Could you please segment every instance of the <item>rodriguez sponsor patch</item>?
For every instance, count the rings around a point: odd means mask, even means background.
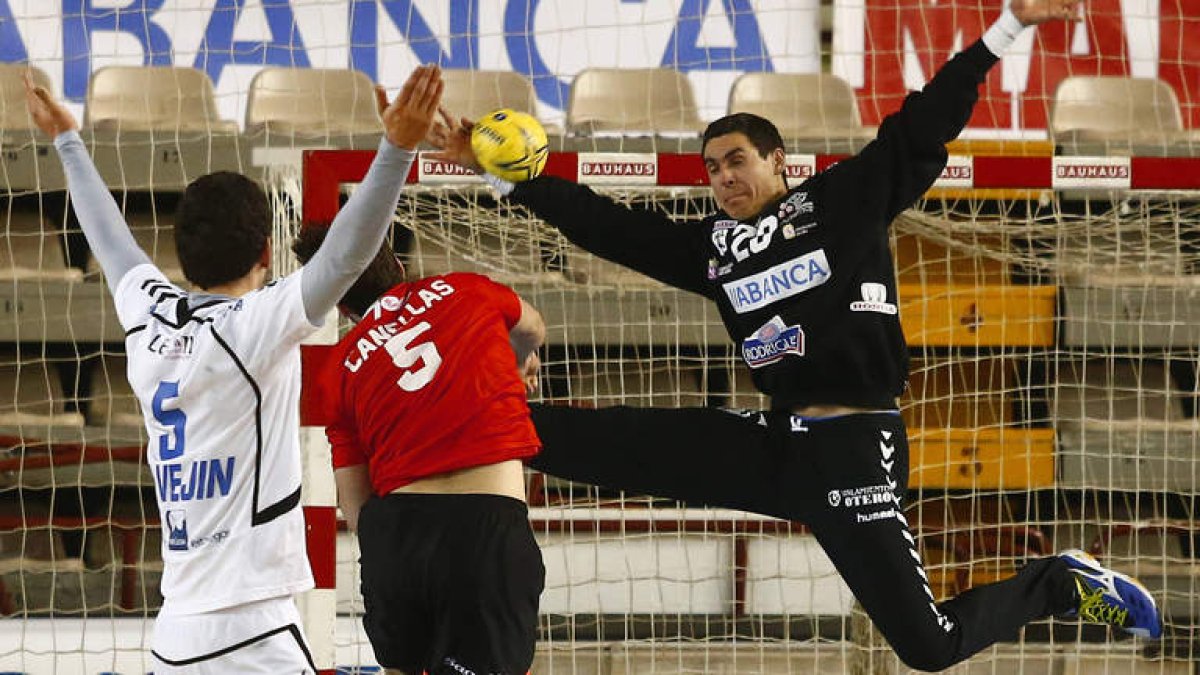
[[[775,316],[742,342],[742,354],[747,365],[752,368],[762,367],[778,361],[790,354],[803,357],[805,345],[805,337],[801,326],[787,326],[779,316]]]

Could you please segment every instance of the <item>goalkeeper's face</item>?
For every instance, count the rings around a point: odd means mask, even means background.
[[[748,220],[758,215],[767,204],[786,193],[786,186],[783,179],[784,153],[782,149],[777,149],[763,157],[746,135],[739,131],[712,138],[704,148],[704,161],[717,204],[724,212],[739,220]]]

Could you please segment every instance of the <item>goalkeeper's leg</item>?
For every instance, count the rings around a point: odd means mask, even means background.
[[[750,412],[740,413],[709,408],[636,408],[620,406],[592,409],[531,405],[532,417],[544,450],[530,462],[531,468],[569,480],[686,501],[698,505],[733,508],[782,517],[779,490],[765,482],[782,467],[781,444],[771,442],[767,421],[770,413]]]
[[[959,662],[999,640],[1015,638],[1019,629],[1030,621],[1075,608],[1077,601],[1073,579],[1065,562],[1058,558],[1034,559],[1011,579],[971,590],[945,602],[936,603],[903,510],[908,470],[908,447],[903,423],[897,414],[866,414],[802,422],[791,432],[792,464],[787,471],[798,481],[796,512],[801,513],[859,602],[905,664],[918,670],[939,671]]]

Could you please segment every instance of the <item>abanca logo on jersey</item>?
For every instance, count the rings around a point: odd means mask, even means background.
[[[767,269],[759,273],[722,285],[735,312],[744,313],[756,310],[778,301],[812,289],[829,281],[832,275],[824,250],[819,249]]]
[[[755,334],[743,340],[742,347],[743,358],[749,367],[758,368],[777,362],[789,354],[803,356],[805,347],[804,332],[800,326],[787,326],[779,316],[776,316],[757,330]]]

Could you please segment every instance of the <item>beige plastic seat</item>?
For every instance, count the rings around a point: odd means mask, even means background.
[[[82,280],[83,276],[79,269],[67,266],[61,234],[52,230],[39,214],[31,212],[9,211],[4,226],[2,241],[0,245],[0,280],[45,280],[73,282]]]
[[[690,82],[684,74],[669,68],[631,69],[605,69],[584,69],[575,78],[572,85],[567,116],[568,132],[586,134],[613,132],[682,135],[698,134],[705,127],[700,118]]]
[[[772,120],[784,138],[818,138],[831,137],[872,138],[876,131],[862,126],[854,90],[844,80],[829,74],[746,73],[738,78],[731,89],[729,103],[729,113],[747,112]]]
[[[1183,420],[1185,415],[1181,396],[1174,385],[1171,375],[1161,362],[1125,359],[1092,359],[1085,362],[1068,362],[1059,366],[1054,417],[1065,422],[1086,423],[1131,420],[1166,422]]]
[[[447,69],[442,74],[445,87],[441,105],[457,117],[465,117],[475,120],[496,109],[507,108],[528,113],[536,116],[536,95],[532,84],[527,78],[513,71],[489,71],[458,69]]]
[[[1180,107],[1176,94],[1169,84],[1158,79],[1103,76],[1089,77],[1078,76],[1065,78],[1056,89],[1050,123],[1052,136],[1057,144],[1069,146],[1075,143],[1117,143],[1144,146],[1187,146],[1200,143],[1200,135],[1184,130]]]
[[[1015,359],[1001,358],[983,358],[961,361],[930,359],[914,359],[910,368],[909,386],[901,400],[902,415],[909,426],[915,428],[942,428],[949,427],[973,429],[1005,426],[1013,421],[1013,403],[1023,386],[1024,377],[1019,363]]]
[[[30,71],[36,84],[51,89],[50,79],[42,69],[25,64],[0,63],[0,130],[32,130],[36,128],[27,111],[23,78],[25,72]]]
[[[162,212],[131,211],[126,214],[126,219],[136,242],[151,258],[154,263],[171,282],[187,287],[187,283],[182,270],[177,251],[171,214]],[[88,256],[87,275],[98,274],[101,270],[98,262],[94,256]]]
[[[128,381],[126,372],[127,362],[124,355],[104,354],[91,366],[91,390],[88,417],[89,424],[99,426],[124,426],[137,427],[143,424],[143,418],[139,404]]]
[[[377,109],[373,82],[362,72],[344,69],[264,68],[251,81],[246,112],[246,132],[319,137],[360,134],[377,134],[383,129]]]
[[[67,557],[61,530],[47,525],[52,521],[48,509],[39,505],[10,503],[0,506],[0,575],[12,575],[17,576],[33,574],[81,572],[83,568],[82,559]],[[0,588],[5,586],[0,579]]]
[[[34,425],[83,426],[83,416],[76,412],[67,412],[66,407],[67,398],[56,365],[44,359],[34,349],[21,351],[19,355],[14,351],[6,351],[0,355],[0,426]]]
[[[235,121],[221,119],[217,108],[213,84],[205,72],[189,67],[156,67],[111,66],[98,69],[90,79],[83,125],[105,131],[187,131],[237,133],[237,125]]]

